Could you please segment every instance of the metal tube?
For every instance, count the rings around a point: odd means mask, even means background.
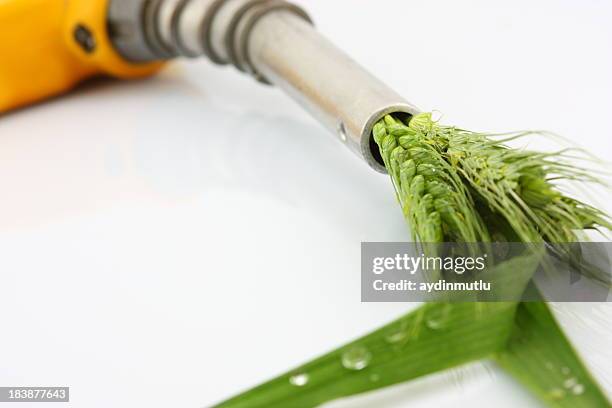
[[[231,26],[231,22],[237,12],[247,4],[251,2],[251,0],[225,0],[222,7],[219,8],[211,23],[210,34],[209,39],[213,53],[217,57],[215,62],[222,64],[229,63],[229,52],[226,46],[226,40],[228,36],[229,27]]]
[[[385,114],[394,113],[417,114],[417,109],[367,71],[315,30],[308,15],[299,7],[284,0],[111,0],[109,10],[109,24],[111,37],[118,51],[129,61],[142,62],[179,56],[194,57],[204,55],[217,64],[232,64],[241,71],[250,73],[261,81],[279,86],[295,99],[354,152],[361,157],[376,171],[386,172],[379,151],[372,139],[372,128]]]
[[[386,172],[380,158],[376,146],[372,144],[372,129],[375,123],[388,113],[404,113],[413,115],[419,112],[416,108],[371,74],[320,34],[309,24],[293,13],[280,10],[267,13],[254,26],[250,34],[247,51],[254,69],[267,80],[283,89],[296,100],[352,150],[361,157],[373,168],[381,172]]]

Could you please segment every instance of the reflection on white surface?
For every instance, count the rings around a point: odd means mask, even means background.
[[[0,124],[2,137],[0,185],[6,195],[0,204],[3,292],[0,303],[14,334],[3,338],[1,382],[15,384],[61,383],[71,385],[76,406],[108,406],[120,398],[124,407],[145,403],[149,406],[192,406],[220,400],[398,316],[411,306],[359,304],[359,253],[361,240],[403,239],[407,233],[387,178],[370,170],[314,124],[286,116],[242,110],[224,110],[176,78],[185,73],[173,68],[156,80],[127,84],[100,82],[50,104],[6,116]],[[102,397],[94,391],[102,386],[117,390]],[[151,396],[151,388],[168,390]]]
[[[129,83],[102,81],[84,87],[74,94],[0,118],[0,308],[5,329],[0,340],[0,385],[70,385],[73,407],[206,406],[282,372],[385,323],[405,312],[411,305],[359,304],[359,250],[361,241],[397,241],[409,236],[386,178],[370,170],[276,90],[265,88],[233,72],[199,62],[174,66],[152,80]],[[435,1],[402,3],[392,0],[358,3],[363,12],[337,22],[350,3],[308,0],[320,28],[419,106],[443,110],[446,121],[493,131],[545,126],[572,137],[591,150],[610,151],[610,124],[605,119],[610,107],[610,59],[600,51],[610,47],[609,7],[565,2],[516,2],[503,7],[483,0],[468,8],[456,2]],[[459,401],[475,406],[534,407],[539,405],[503,373],[478,372],[462,389],[447,387],[448,375],[333,404],[337,407],[452,407]],[[369,20],[397,22],[386,28],[400,38],[414,38],[414,33],[427,33],[391,63],[380,55],[398,50],[387,34],[362,28]],[[585,330],[568,330],[588,361],[609,361]],[[405,28],[401,15],[419,15]],[[610,363],[596,373],[610,378]],[[448,24],[448,31],[430,29]],[[610,343],[610,330],[601,336]]]

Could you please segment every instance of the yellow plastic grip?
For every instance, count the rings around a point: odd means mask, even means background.
[[[114,49],[108,36],[106,20],[109,0],[0,0],[0,113],[29,104],[66,92],[82,80],[95,75],[104,74],[122,78],[130,78],[146,76],[155,73],[160,67],[162,63],[136,64],[124,60]],[[91,48],[85,47],[77,41],[75,33],[79,27],[91,35]]]

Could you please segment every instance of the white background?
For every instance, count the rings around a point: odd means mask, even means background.
[[[128,83],[102,80],[82,87],[70,95],[0,117],[0,386],[69,385],[74,407],[200,407],[210,405],[293,367],[396,318],[412,306],[400,304],[361,304],[359,288],[359,242],[404,240],[409,237],[387,178],[370,170],[278,90],[261,86],[234,71],[199,62],[174,64],[151,80]],[[612,8],[607,1],[545,1],[303,0],[321,31],[422,109],[443,112],[443,122],[477,130],[500,131],[542,127],[559,133],[606,158],[610,153],[612,94]],[[457,405],[538,408],[539,404],[501,371],[478,366],[345,402],[333,403],[330,407],[452,407]],[[612,309],[606,305],[561,305],[556,308],[570,336],[599,379],[611,391],[612,357],[610,353]],[[609,195],[594,198],[611,211]]]

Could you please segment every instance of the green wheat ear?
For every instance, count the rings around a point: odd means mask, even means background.
[[[374,129],[374,137],[381,149],[381,154],[390,174],[407,221],[413,228],[413,238],[425,242],[478,242],[489,241],[490,238],[481,218],[475,209],[474,202],[459,173],[452,171],[452,167],[445,158],[446,146],[440,145],[432,135],[431,122],[426,122],[423,117],[418,116],[412,119],[410,127],[390,116],[386,116],[384,121],[377,124]]]
[[[339,398],[366,392],[421,377],[477,360],[492,359],[541,399],[547,406],[559,408],[608,408],[610,404],[569,343],[544,302],[526,303],[504,302],[498,303],[430,303],[380,329],[219,405],[226,408],[309,408]],[[414,238],[422,242],[577,242],[583,229],[611,229],[610,217],[595,208],[562,193],[556,184],[560,181],[598,182],[586,171],[570,164],[567,152],[548,154],[511,149],[503,145],[505,141],[526,136],[529,132],[507,133],[501,141],[497,135],[477,133],[440,125],[427,113],[413,116],[407,124],[392,116],[387,116],[374,126],[373,134],[396,191],[397,197]],[[511,274],[517,266],[511,266],[504,273]]]
[[[430,112],[414,116],[407,125],[389,115],[375,126],[374,135],[394,184],[408,223],[413,229],[417,238],[425,242],[430,238],[440,237],[430,232],[431,224],[424,222],[428,214],[438,213],[441,217],[442,241],[487,241],[491,235],[499,240],[529,242],[571,242],[580,240],[579,231],[586,229],[610,229],[612,224],[608,216],[596,208],[563,194],[556,185],[564,180],[588,183],[599,182],[585,170],[571,164],[565,152],[549,154],[507,148],[502,142],[527,136],[530,132],[510,133],[501,141],[490,135],[440,125],[433,120]],[[483,219],[487,220],[488,230],[483,227]],[[422,184],[424,188],[412,188]]]

